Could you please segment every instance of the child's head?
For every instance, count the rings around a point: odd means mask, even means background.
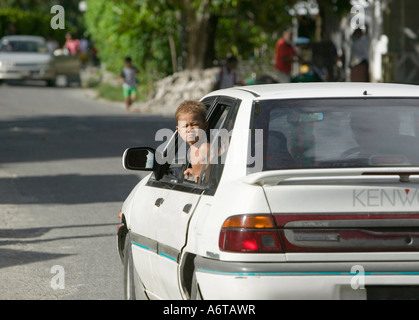
[[[234,56],[227,58],[226,65],[227,69],[232,70],[236,69],[238,62],[237,58]]]
[[[189,142],[187,143],[192,144],[198,141],[200,136],[204,134],[208,127],[208,123],[205,119],[207,110],[204,104],[198,101],[192,100],[186,100],[178,107],[175,114],[175,118],[178,124],[176,128],[183,140]]]
[[[132,61],[131,57],[126,57],[124,60],[126,66],[131,66]]]
[[[65,36],[66,39],[68,40],[72,40],[73,38],[73,34],[71,32],[67,32]]]

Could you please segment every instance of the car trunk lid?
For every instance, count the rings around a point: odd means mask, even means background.
[[[338,170],[299,170],[306,173],[289,170],[285,172],[265,172],[253,177],[248,177],[247,183],[259,184],[263,187],[282,243],[283,251],[288,253],[299,252],[408,252],[419,250],[419,184],[415,172],[410,169],[398,169],[369,168],[364,170],[358,169]]]

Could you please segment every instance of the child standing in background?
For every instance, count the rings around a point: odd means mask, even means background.
[[[132,65],[132,61],[130,57],[126,57],[124,61],[125,61],[125,65],[122,69],[119,79],[122,84],[123,90],[123,95],[125,100],[126,112],[129,113],[129,110],[132,104],[137,98],[137,81],[136,74],[138,73],[138,69]]]
[[[216,83],[214,87],[214,90],[216,90],[234,87],[237,83],[237,73],[236,69],[237,67],[238,61],[236,57],[232,56],[233,57],[228,58],[225,66],[222,67],[216,76]]]

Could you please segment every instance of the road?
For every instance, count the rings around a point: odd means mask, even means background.
[[[174,119],[148,115],[125,114],[123,106],[94,100],[86,95],[86,90],[78,88],[48,88],[38,84],[15,85],[3,84],[0,89],[0,299],[15,300],[36,299],[57,300],[112,300],[123,299],[122,266],[116,248],[116,226],[118,222],[117,215],[125,198],[143,175],[139,173],[125,171],[121,165],[121,156],[126,147],[147,145],[156,146],[162,142],[154,142],[155,131],[161,128],[174,128]]]

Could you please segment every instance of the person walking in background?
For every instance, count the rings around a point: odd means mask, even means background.
[[[138,69],[132,65],[132,60],[130,57],[126,57],[124,61],[126,65],[122,68],[119,80],[122,84],[123,91],[123,95],[125,100],[126,112],[129,113],[129,110],[132,104],[137,98],[137,80],[136,76],[138,72]]]
[[[275,49],[274,66],[277,72],[278,79],[280,83],[289,83],[291,80],[291,76],[292,64],[294,60],[298,55],[291,43],[292,39],[292,32],[291,28],[287,28],[283,33],[281,38],[277,41]]]
[[[87,36],[83,36],[80,40],[80,57],[84,66],[86,65],[89,59],[89,40],[85,37]]]
[[[222,67],[216,76],[216,82],[214,88],[214,90],[223,89],[233,87],[237,84],[237,72],[236,70],[238,62],[237,58],[234,56],[231,57],[226,60],[226,65]]]
[[[350,78],[351,82],[369,82],[369,55],[370,41],[367,28],[364,34],[363,30],[358,28],[353,32],[352,37],[351,53],[350,66],[351,73]]]
[[[59,48],[59,44],[58,43],[52,36],[48,36],[46,43],[46,45],[48,49],[49,53],[53,54],[55,50]]]

